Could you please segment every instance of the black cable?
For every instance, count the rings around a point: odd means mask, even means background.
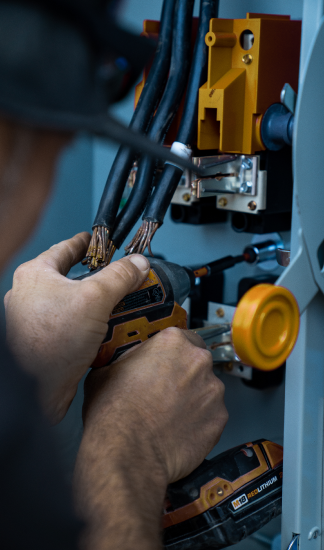
[[[158,43],[156,52],[150,72],[146,81],[130,123],[130,127],[137,132],[145,133],[158,102],[160,100],[169,71],[172,43],[172,38],[173,18],[176,0],[164,0],[162,9],[160,29]],[[104,226],[110,231],[112,230],[116,217],[126,182],[134,160],[136,155],[136,151],[125,146],[121,146],[118,151],[115,159],[108,176],[96,216],[94,221],[93,228],[97,226]]]
[[[218,16],[218,0],[200,0],[200,16],[198,32],[195,47],[184,108],[180,125],[177,135],[176,141],[185,145],[192,144],[197,126],[197,116],[199,93],[199,88],[207,81],[208,48],[205,42],[205,37],[209,29],[209,20]],[[183,170],[173,165],[166,164],[158,184],[149,200],[144,214],[143,219],[156,223],[162,224],[167,210],[176,189],[182,176]]]
[[[169,127],[178,108],[186,86],[190,62],[190,48],[193,4],[195,0],[178,0],[175,13],[175,21],[173,34],[170,72],[164,93],[148,133],[148,137],[155,142],[161,141]],[[119,248],[131,230],[141,214],[147,201],[151,186],[155,167],[155,160],[145,156],[140,162],[135,183],[130,196],[125,206],[118,216],[113,233],[111,238],[116,248]]]

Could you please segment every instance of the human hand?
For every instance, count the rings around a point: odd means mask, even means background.
[[[137,550],[163,549],[163,545],[160,537],[162,511],[167,485],[187,475],[200,464],[219,439],[227,420],[227,413],[224,403],[224,385],[213,375],[211,354],[205,349],[204,341],[196,334],[175,328],[168,328],[128,351],[110,366],[91,371],[85,382],[84,423],[84,432],[77,460],[74,480],[76,508],[86,525],[82,538],[82,550],[96,549],[100,550],[118,548]]]
[[[224,402],[224,385],[214,374],[212,368],[212,358],[201,338],[192,332],[169,327],[126,353],[110,366],[92,372],[88,375],[85,386],[84,421],[84,438],[86,443],[89,433],[92,442],[91,446],[97,456],[109,448],[109,458],[113,456],[117,447],[120,454],[124,445],[132,461],[136,461],[138,449],[149,458],[150,465],[146,465],[144,460],[145,467],[160,469],[167,483],[173,482],[186,476],[199,465],[219,440],[228,417]]]
[[[85,255],[90,237],[89,233],[80,233],[72,238],[55,245],[35,259],[18,267],[14,275],[12,288],[5,297],[7,337],[10,348],[20,364],[28,371],[38,378],[40,389],[40,397],[45,411],[53,423],[59,422],[64,416],[77,391],[78,383],[91,365],[107,332],[107,323],[111,312],[116,304],[127,294],[139,288],[149,271],[149,262],[142,256],[136,255],[114,262],[99,273],[80,281],[75,281],[65,277],[73,265],[77,264]]]

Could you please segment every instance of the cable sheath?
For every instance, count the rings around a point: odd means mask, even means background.
[[[176,141],[186,145],[192,145],[195,137],[197,126],[197,117],[199,93],[199,88],[207,81],[208,52],[208,48],[205,42],[205,37],[209,29],[209,23],[211,18],[217,17],[218,13],[218,0],[201,0],[200,5],[200,14],[199,25],[187,90],[184,108],[179,129],[177,135]],[[183,171],[177,167],[166,164],[158,184],[149,200],[144,213],[143,219],[157,223],[162,224],[167,210],[170,204],[172,198],[181,178]]]
[[[133,115],[130,126],[134,131],[146,133],[150,121],[152,117],[158,102],[160,100],[169,70],[172,45],[172,34],[173,22],[176,0],[164,0],[162,9],[160,29],[157,47],[152,66]],[[121,146],[118,151],[116,157],[109,173],[96,216],[94,221],[93,228],[100,225],[105,227],[110,231],[112,230],[116,217],[126,182],[136,156],[136,151],[125,146]]]
[[[190,47],[192,20],[192,15],[194,0],[178,0],[176,5],[174,27],[172,42],[172,51],[169,77],[161,100],[148,132],[148,137],[155,142],[161,142],[165,135],[180,104],[187,82],[190,60]],[[137,221],[144,208],[150,193],[155,166],[155,159],[145,156],[140,161],[134,186],[126,204],[117,217],[115,226],[111,238],[115,246],[119,248]]]

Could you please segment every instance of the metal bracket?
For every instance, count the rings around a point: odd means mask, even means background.
[[[219,209],[253,214],[257,214],[266,208],[267,178],[267,171],[258,171],[257,191],[255,196],[238,193],[232,194],[227,193],[217,194],[217,200],[216,204]]]
[[[248,380],[251,380],[253,375],[252,368],[241,363],[235,353],[231,343],[230,325],[236,309],[235,307],[219,303],[208,302],[208,321],[204,321],[204,327],[197,331],[203,338],[206,343],[208,349],[212,354],[214,365],[214,370],[215,374],[223,373]]]
[[[295,111],[297,99],[297,95],[293,89],[290,85],[290,84],[286,83],[281,91],[280,98],[281,103],[293,114],[295,114]]]
[[[230,323],[224,323],[205,327],[193,330],[200,335],[206,344],[208,351],[210,351],[212,355],[215,375],[220,372],[224,372],[231,375],[250,380],[252,379],[252,368],[242,364],[236,354],[231,341],[231,327]]]
[[[193,158],[193,163],[204,170],[205,177],[197,179],[195,174],[186,171],[172,198],[172,204],[190,205],[203,198],[216,197],[216,207],[225,210],[257,214],[261,211],[266,209],[267,172],[259,169],[260,165],[259,155],[246,155],[224,154],[220,155]]]
[[[259,161],[258,156],[232,155],[221,155],[214,157],[205,157],[199,158],[198,166],[204,167],[206,177],[193,181],[193,184],[198,198],[213,196],[219,193],[240,194],[251,196],[255,196],[257,192],[257,184]]]
[[[301,315],[319,290],[314,278],[306,247],[303,238],[302,229],[299,229],[298,236],[300,245],[296,255],[285,270],[276,283],[276,285],[285,287],[293,293],[298,303]]]

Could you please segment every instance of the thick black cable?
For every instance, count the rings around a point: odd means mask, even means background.
[[[190,48],[192,21],[192,15],[194,0],[178,0],[175,12],[175,21],[173,33],[171,63],[169,76],[164,93],[148,133],[148,137],[157,143],[162,140],[178,108],[186,86],[190,62]],[[155,160],[146,156],[141,159],[139,166],[135,183],[130,196],[125,206],[118,216],[111,239],[116,247],[119,248],[135,224],[144,209],[150,192],[155,166]]]
[[[159,36],[157,48],[151,69],[146,81],[130,123],[130,127],[137,132],[146,133],[147,128],[158,102],[161,98],[169,70],[172,44],[172,37],[173,19],[176,0],[164,0],[161,16],[161,20]],[[134,160],[136,155],[136,151],[125,146],[120,146],[106,182],[93,227],[100,225],[106,227],[110,231],[112,230],[118,210],[125,185]]]
[[[218,13],[218,0],[201,0],[200,5],[200,16],[198,32],[195,47],[184,108],[180,125],[177,135],[176,141],[186,145],[192,145],[197,126],[197,116],[199,93],[199,88],[207,81],[208,48],[205,42],[205,37],[209,29],[209,22],[211,18],[217,17]],[[166,163],[159,182],[150,198],[144,213],[143,219],[157,223],[162,224],[167,210],[172,198],[181,178],[183,172],[180,168]]]

